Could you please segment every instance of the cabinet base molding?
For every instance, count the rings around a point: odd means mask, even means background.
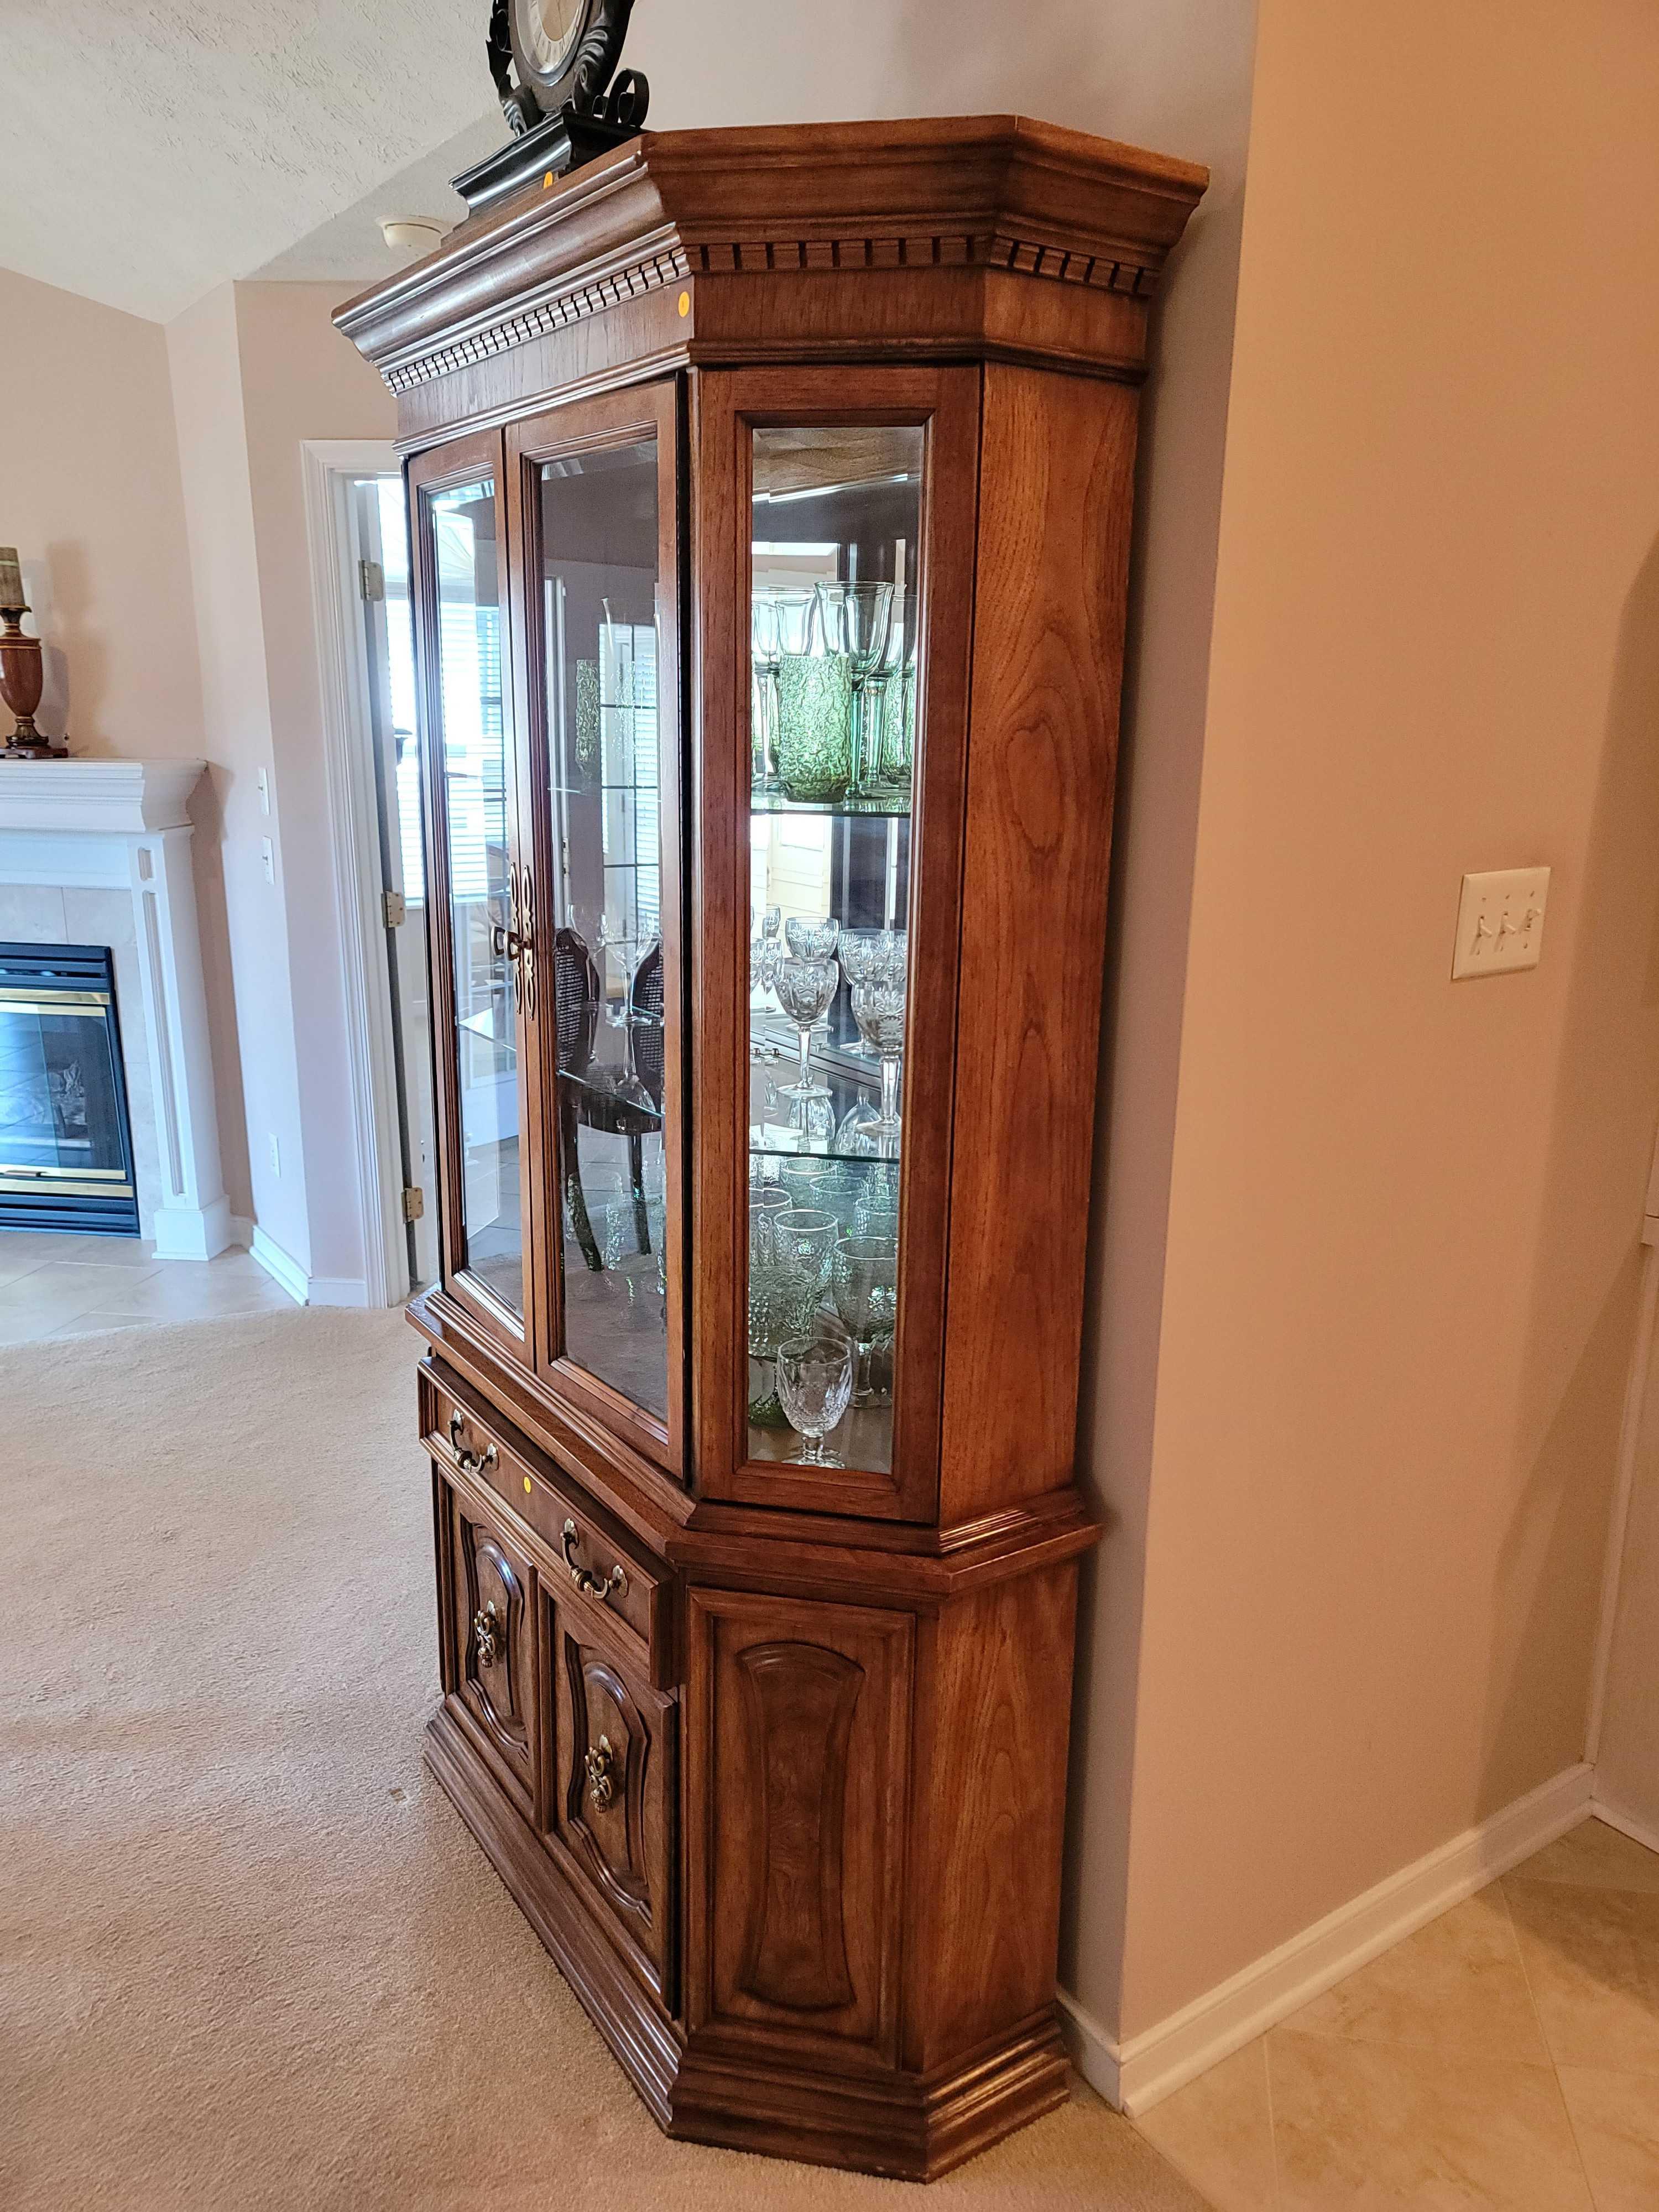
[[[1066,2101],[1068,2063],[1056,2012],[1051,2007],[994,2045],[930,2075],[845,2078],[768,2060],[750,2048],[738,2055],[717,2046],[689,2049],[595,1927],[592,1914],[480,1762],[465,1729],[446,1705],[428,1724],[427,1765],[586,2009],[659,2128],[678,2139],[917,2181],[934,2179]]]
[[[884,2081],[846,2080],[718,2055],[688,2051],[675,2087],[668,2132],[678,2138],[913,2181],[932,2181],[1066,2101],[1068,2065],[1057,2021],[1052,2012],[998,2045],[933,2077],[902,2075]]]

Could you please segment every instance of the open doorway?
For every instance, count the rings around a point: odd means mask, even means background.
[[[439,1267],[434,1089],[422,796],[409,550],[403,477],[392,447],[375,445],[307,443],[305,458],[347,1023],[369,1303],[394,1304],[436,1279]]]

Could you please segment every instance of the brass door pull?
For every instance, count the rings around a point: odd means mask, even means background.
[[[562,1547],[565,1561],[569,1569],[574,1587],[585,1594],[596,1598],[602,1603],[607,1602],[614,1593],[617,1596],[626,1595],[629,1580],[620,1562],[613,1565],[608,1577],[601,1578],[582,1566],[572,1555],[579,1541],[579,1530],[574,1519],[567,1519],[563,1525]]]
[[[465,1427],[464,1418],[459,1409],[452,1411],[448,1425],[450,1445],[456,1464],[465,1472],[476,1474],[497,1465],[497,1448],[491,1443],[481,1455],[470,1451],[462,1442]]]
[[[480,1667],[494,1666],[501,1656],[505,1647],[505,1626],[495,1602],[492,1599],[473,1615],[472,1633],[475,1664]]]
[[[611,1805],[615,1795],[614,1772],[616,1763],[615,1753],[607,1736],[601,1735],[597,1745],[589,1747],[583,1756],[591,1802],[598,1809],[604,1810]]]

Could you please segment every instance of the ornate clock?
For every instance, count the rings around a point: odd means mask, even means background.
[[[616,74],[634,0],[494,0],[488,41],[491,70],[504,112],[515,135],[525,135],[547,120],[562,122],[569,131],[578,154],[598,149],[592,143],[613,143],[639,130],[644,119],[649,89],[642,75],[630,70]]]

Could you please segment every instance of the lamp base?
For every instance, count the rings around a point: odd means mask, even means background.
[[[31,729],[26,732],[21,727],[0,746],[0,761],[63,759],[70,757],[67,744],[54,741],[45,734]]]

